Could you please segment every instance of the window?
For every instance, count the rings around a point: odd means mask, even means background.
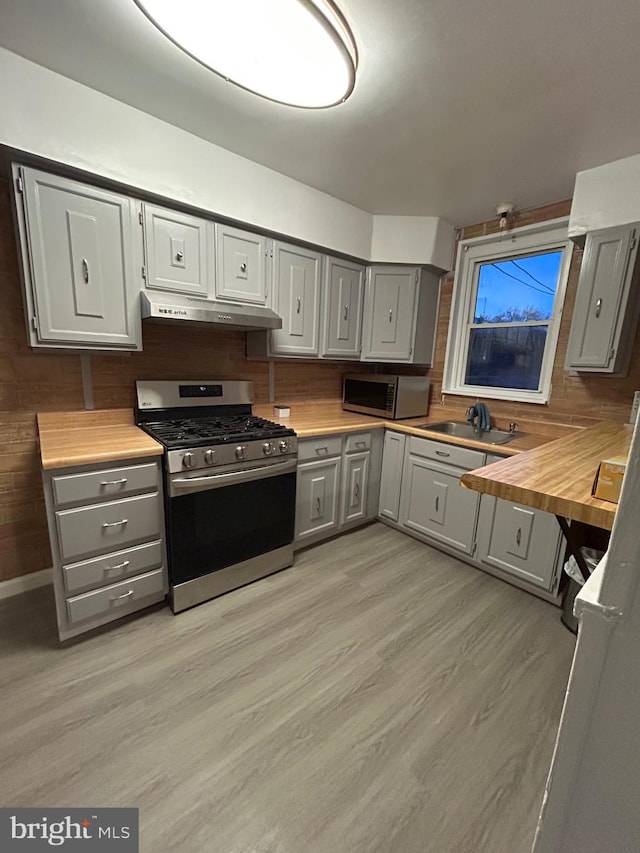
[[[443,384],[443,392],[479,397],[541,403],[548,402],[551,389],[551,378],[572,247],[567,238],[567,218],[514,230],[507,235],[482,237],[459,242]]]

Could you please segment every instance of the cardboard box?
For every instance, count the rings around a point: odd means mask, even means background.
[[[592,490],[592,495],[599,499],[615,503],[619,502],[621,487],[627,464],[627,458],[623,456],[614,456],[600,462]]]

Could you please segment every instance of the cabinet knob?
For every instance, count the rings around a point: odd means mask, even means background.
[[[181,251],[177,251],[175,257],[176,261],[178,261],[178,262],[182,261],[184,257],[184,253]]]
[[[240,264],[240,271],[243,273],[247,271],[247,264],[248,263],[244,262]]]
[[[603,302],[602,298],[598,298],[596,302],[595,309],[595,318],[599,318],[600,315]]]
[[[391,309],[389,309],[389,322],[392,323],[393,317],[393,310]]]

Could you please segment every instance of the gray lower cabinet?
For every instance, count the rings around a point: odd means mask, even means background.
[[[214,245],[208,245],[209,223],[205,220],[183,213],[149,204],[143,204],[145,243],[145,286],[149,288],[206,297],[209,291],[210,269],[209,252],[214,253]]]
[[[295,540],[302,542],[321,533],[325,535],[337,530],[339,522],[338,510],[339,502],[339,483],[341,464],[341,457],[305,462],[299,465],[297,479]]]
[[[51,347],[77,349],[141,350],[141,328],[139,293],[142,282],[142,232],[134,200],[109,191],[32,169],[13,165],[23,266],[29,343],[33,347]]]
[[[164,519],[161,472],[158,460],[127,461],[83,466],[43,473],[45,496],[53,560],[54,584],[59,635],[62,641],[164,599],[168,589],[164,532]]]
[[[564,548],[564,541],[556,518],[553,514],[484,494],[481,498],[477,532],[477,551],[476,558],[483,567],[497,571],[501,576],[506,575],[555,595],[559,585]],[[486,464],[497,461],[502,457],[488,454]]]
[[[405,460],[400,516],[400,523],[406,528],[469,555],[473,553],[477,513],[480,496],[476,493],[460,487],[460,479],[466,469],[433,461],[409,452]]]
[[[357,526],[375,518],[378,506],[382,452],[382,429],[377,429],[365,432],[341,434],[299,440],[299,462],[298,466],[295,539],[298,548],[305,544],[318,541],[341,530]]]
[[[636,261],[638,248],[637,236],[640,226],[624,226],[589,233],[586,239],[570,333],[565,364],[566,370],[614,374],[627,373],[640,309]]]
[[[379,500],[379,515],[397,522],[399,518],[400,501],[405,448],[406,434],[386,430],[384,440]]]
[[[481,501],[477,538],[478,544],[477,559],[483,565],[555,594],[559,582],[563,548],[562,535],[555,516],[543,511],[483,494]]]
[[[365,268],[348,261],[327,257],[325,261],[324,288],[324,301],[321,355],[326,358],[343,359],[360,359],[363,286]]]

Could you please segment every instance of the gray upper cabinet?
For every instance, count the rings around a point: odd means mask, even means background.
[[[261,235],[217,223],[215,227],[216,262],[215,290],[216,298],[233,302],[269,305],[268,258],[271,240]]]
[[[316,252],[292,245],[276,242],[274,246],[273,273],[273,294],[272,307],[282,318],[282,329],[272,331],[270,349],[273,354],[296,356],[319,357],[320,309],[320,289],[322,265],[322,255]]]
[[[29,338],[31,346],[130,350],[141,349],[141,327],[138,296],[142,281],[142,233],[134,200],[110,192],[32,169],[13,166],[22,253]]]
[[[588,233],[586,240],[568,346],[565,367],[569,370],[616,374],[627,373],[640,305],[636,276],[637,236],[638,226],[624,226]]]
[[[363,267],[354,263],[329,257],[325,260],[323,325],[322,336],[322,357],[342,359],[360,359],[362,306],[364,275],[365,271]]]
[[[208,293],[207,224],[205,220],[175,211],[151,205],[144,204],[144,213],[146,264],[146,287],[151,288],[206,297]]]
[[[372,266],[368,270],[364,301],[362,350],[361,359],[367,361],[418,363],[428,365],[432,364],[439,295],[439,280],[436,274],[414,267]]]

